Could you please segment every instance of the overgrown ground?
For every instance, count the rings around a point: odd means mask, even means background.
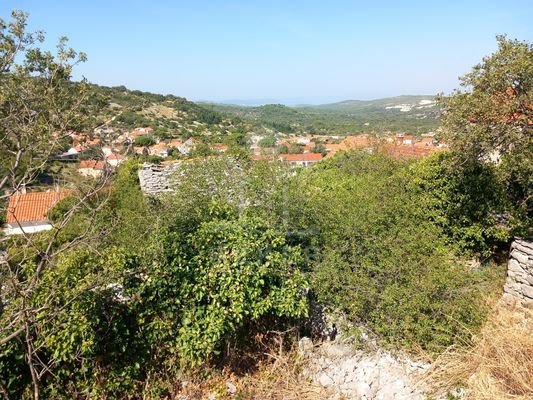
[[[479,333],[473,336],[472,344],[461,346],[453,346],[436,359],[428,379],[434,386],[436,391],[458,386],[465,389],[467,399],[478,400],[507,399],[524,400],[533,398],[533,310],[520,307],[512,307],[498,302],[494,307],[486,323]]]

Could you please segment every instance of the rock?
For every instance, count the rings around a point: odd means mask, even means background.
[[[236,394],[237,390],[237,388],[230,380],[226,381],[226,388],[229,394],[233,395]]]
[[[372,394],[372,390],[371,386],[368,382],[362,381],[364,382],[358,382],[355,386],[355,393],[360,397],[369,399],[373,397]]]
[[[528,255],[516,249],[515,249],[511,252],[510,256],[516,260],[521,264],[527,264],[529,260],[528,257]]]
[[[533,286],[527,285],[522,285],[522,294],[528,298],[532,300],[533,300]]]
[[[510,259],[508,263],[508,272],[519,273],[523,272],[523,270],[519,262],[515,259]]]
[[[533,254],[533,242],[522,240],[524,239],[518,239],[513,242],[512,247],[513,248],[523,249],[524,252],[531,254]]]
[[[357,360],[354,358],[348,358],[342,362],[341,367],[346,373],[346,375],[350,375],[357,367]]]
[[[311,339],[307,337],[304,337],[298,341],[298,349],[300,354],[303,355],[313,350],[313,343]]]
[[[333,379],[326,373],[322,373],[318,380],[319,384],[323,386],[324,387],[329,387],[333,385],[334,383]]]

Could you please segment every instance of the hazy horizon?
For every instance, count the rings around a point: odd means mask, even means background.
[[[310,1],[281,2],[209,1],[183,2],[131,0],[126,4],[115,0],[74,3],[65,3],[58,1],[42,2],[35,0],[5,0],[0,6],[0,17],[7,20],[12,9],[19,9],[30,13],[28,29],[43,29],[47,34],[46,46],[52,47],[60,36],[68,35],[72,47],[88,54],[88,62],[77,67],[74,78],[86,77],[92,83],[181,96],[196,101],[226,102],[233,100],[252,102],[265,99],[284,104],[324,104],[347,100],[365,100],[410,95],[434,95],[441,92],[448,93],[459,86],[458,77],[467,72],[484,57],[497,49],[495,35],[506,33],[510,39],[531,40],[533,36],[533,7],[529,1],[513,0],[504,3],[480,1],[463,2],[451,1],[444,5],[421,1],[368,3],[355,1],[335,0],[327,3]]]

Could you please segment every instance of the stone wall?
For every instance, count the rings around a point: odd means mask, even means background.
[[[155,195],[163,193],[174,192],[172,181],[173,177],[176,176],[180,168],[181,164],[180,162],[170,164],[160,165],[148,163],[144,163],[138,173],[141,189],[146,195]]]
[[[504,300],[508,302],[519,302],[528,305],[533,305],[533,241],[528,241],[521,239],[517,239],[512,244],[508,264],[507,277],[504,289]]]

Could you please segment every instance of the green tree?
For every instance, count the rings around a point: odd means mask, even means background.
[[[26,32],[27,14],[14,10],[10,21],[0,21],[0,205],[5,206],[4,200],[23,188],[29,188],[36,182],[49,163],[49,159],[63,149],[65,132],[82,125],[87,97],[87,86],[86,82],[75,83],[70,80],[73,67],[86,59],[85,55],[67,47],[67,38],[61,38],[54,53],[39,48],[44,39],[44,34]],[[56,302],[56,287],[47,280],[57,267],[62,254],[76,247],[95,234],[90,223],[82,228],[76,237],[65,240],[69,235],[63,235],[65,227],[82,208],[86,209],[88,218],[94,218],[99,206],[90,206],[88,201],[106,185],[105,176],[78,191],[72,184],[71,195],[76,199],[56,215],[54,230],[36,235],[24,235],[0,242],[0,251],[4,252],[0,268],[0,390],[6,395],[18,396],[24,388],[23,382],[31,381],[31,396],[35,399],[39,398],[42,381],[54,362],[50,357],[40,357],[41,339],[39,328],[55,319],[66,305],[63,301]],[[75,289],[64,293],[67,302],[77,297],[78,293]],[[5,213],[5,207],[0,212]]]
[[[282,222],[290,233],[291,243],[298,243],[310,259],[312,289],[321,303],[342,311],[350,321],[367,328],[387,343],[406,348],[423,348],[431,352],[439,352],[457,341],[468,340],[471,330],[481,323],[485,311],[480,293],[485,276],[484,271],[470,271],[454,256],[453,247],[448,246],[440,228],[433,224],[424,207],[424,200],[409,188],[410,177],[406,170],[410,164],[393,160],[381,155],[361,152],[344,152],[300,173],[295,183],[284,188],[286,201],[282,211]]]
[[[258,143],[259,147],[265,148],[274,147],[277,141],[275,136],[273,135],[268,135],[261,139]]]
[[[154,144],[156,142],[153,136],[151,135],[141,135],[137,137],[136,137],[134,142],[136,146],[150,146]]]
[[[184,363],[197,363],[206,360],[219,352],[225,343],[233,337],[241,327],[266,317],[289,318],[303,317],[306,313],[307,302],[301,291],[307,285],[300,270],[303,259],[298,249],[287,245],[284,238],[258,218],[218,219],[203,223],[191,234],[180,239],[175,234],[167,237],[165,246],[168,260],[152,269],[140,288],[139,316],[147,333],[146,339],[155,354],[163,354],[164,360],[177,351]]]
[[[458,254],[469,253],[484,257],[490,257],[496,247],[509,240],[509,229],[502,224],[502,216],[505,210],[505,189],[499,177],[496,166],[488,163],[470,162],[464,161],[460,168],[456,168],[457,156],[451,152],[440,152],[420,160],[410,166],[408,170],[408,177],[409,187],[417,197],[420,205],[429,220],[441,229],[447,238],[449,244],[458,248]]]
[[[533,218],[533,48],[531,43],[508,39],[504,36],[497,36],[498,50],[493,54],[486,57],[468,73],[461,78],[462,90],[456,90],[450,97],[440,97],[440,103],[443,108],[442,122],[443,126],[443,138],[454,150],[459,160],[456,165],[460,167],[463,162],[497,162],[507,192],[514,218],[513,224],[523,235],[531,230]]]

